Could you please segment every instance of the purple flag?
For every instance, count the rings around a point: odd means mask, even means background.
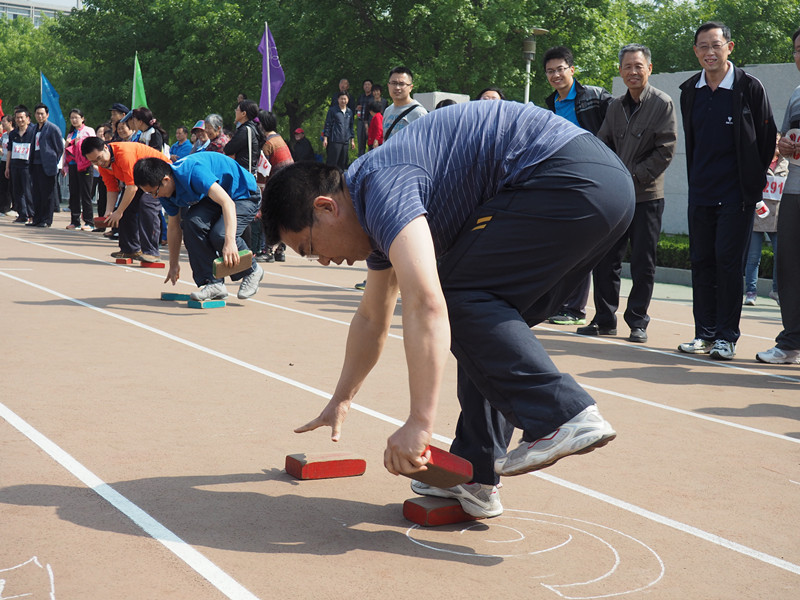
[[[281,66],[274,39],[265,21],[265,31],[258,48],[263,57],[262,62],[262,90],[259,104],[260,108],[271,111],[277,95],[285,80],[284,72]]]

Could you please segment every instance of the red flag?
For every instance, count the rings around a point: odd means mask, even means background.
[[[4,115],[2,108],[2,99],[0,99],[0,118],[1,120]]]

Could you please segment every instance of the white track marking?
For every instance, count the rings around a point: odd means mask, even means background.
[[[120,494],[85,467],[60,447],[30,425],[5,405],[0,402],[0,416],[45,452],[61,466],[132,521],[151,537],[159,542],[225,595],[232,600],[259,600],[251,593],[229,575],[135,504]]]
[[[796,574],[800,574],[800,566],[704,531],[588,488],[539,472],[534,475],[547,481],[607,503],[619,508],[739,553]],[[323,391],[290,378],[285,377],[209,348],[104,309],[99,308],[80,300],[72,298],[34,283],[23,280],[11,275],[0,273],[1,275],[89,309],[221,359],[329,400],[331,395]],[[360,405],[353,402],[351,408],[391,424],[402,425],[402,421]],[[452,439],[435,433],[434,439],[448,444],[452,443]],[[729,424],[723,420],[721,424]]]

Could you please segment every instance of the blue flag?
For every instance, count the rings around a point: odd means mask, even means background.
[[[49,121],[58,126],[62,133],[62,137],[66,137],[66,123],[60,105],[60,96],[46,77],[40,71],[41,79],[41,102],[47,106],[49,110]]]

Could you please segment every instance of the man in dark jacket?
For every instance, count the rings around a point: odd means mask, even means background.
[[[327,159],[326,164],[337,166],[343,170],[347,168],[349,162],[348,147],[355,149],[354,132],[354,113],[348,106],[348,94],[342,90],[338,97],[338,106],[329,108],[324,125],[323,136],[323,148],[327,148]]]
[[[52,225],[54,208],[57,202],[56,183],[59,161],[64,151],[64,142],[61,130],[55,125],[49,121],[49,108],[44,104],[37,104],[34,110],[34,115],[37,122],[31,167],[33,210],[33,219],[30,225],[41,227],[48,227]]]
[[[616,311],[619,306],[621,265],[630,240],[632,289],[628,297],[624,318],[631,330],[629,341],[642,343],[647,341],[648,311],[654,284],[656,252],[664,207],[664,174],[674,155],[677,136],[677,121],[673,102],[668,95],[649,85],[648,81],[652,68],[650,49],[640,44],[627,44],[619,53],[619,73],[628,90],[625,95],[615,99],[609,106],[605,120],[597,135],[607,145],[620,157],[632,175],[636,197],[635,217],[628,229],[593,270],[595,317],[589,325],[578,328],[577,333],[583,335],[616,335]]]
[[[576,125],[596,135],[602,124],[608,107],[612,99],[611,94],[602,87],[582,85],[574,78],[574,58],[572,52],[564,46],[557,46],[546,51],[543,59],[543,63],[548,81],[555,90],[545,101],[548,108],[552,111]],[[560,325],[585,325],[585,309],[589,293],[590,277],[586,277],[565,301],[560,311],[548,319],[550,323]]]
[[[743,289],[743,266],[753,221],[755,204],[760,200],[766,181],[766,170],[774,154],[776,129],[766,92],[759,81],[733,65],[728,58],[734,47],[729,28],[722,23],[709,22],[702,25],[695,34],[694,51],[703,70],[682,84],[680,102],[685,136],[689,187],[688,213],[695,327],[695,339],[679,345],[680,352],[709,355],[715,359],[732,360],[740,333],[739,327]]]

